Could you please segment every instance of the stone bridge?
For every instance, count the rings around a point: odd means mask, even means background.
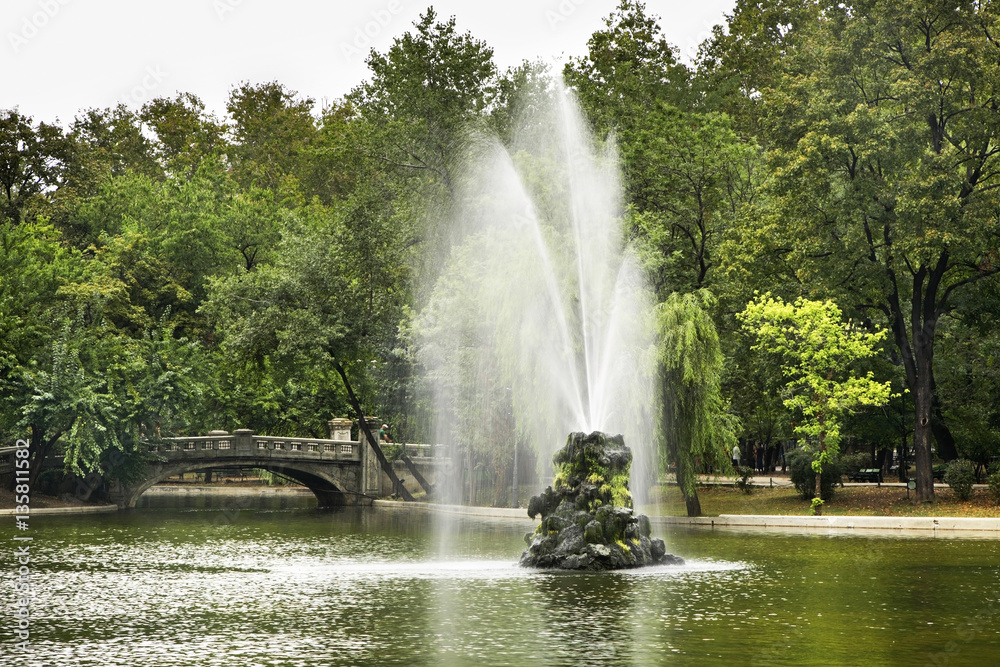
[[[165,438],[151,448],[154,457],[143,480],[113,490],[112,497],[120,508],[134,507],[138,498],[150,487],[173,476],[192,471],[205,471],[214,469],[253,468],[266,470],[292,479],[309,488],[316,496],[321,507],[357,504],[385,495],[392,488],[382,470],[372,448],[362,434],[360,441],[351,440],[351,419],[335,419],[330,422],[332,439],[295,438],[257,435],[248,429],[238,429],[231,434],[224,431],[212,431],[206,436]],[[446,462],[436,445],[405,445],[410,458],[431,477],[436,466]]]

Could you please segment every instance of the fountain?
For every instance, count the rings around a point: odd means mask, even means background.
[[[520,559],[521,566],[575,570],[610,570],[657,564],[684,564],[683,558],[666,554],[662,539],[651,538],[650,520],[644,515],[634,515],[628,483],[632,455],[621,435],[610,436],[596,431],[590,434],[571,433],[566,444],[553,458],[558,470],[554,483],[540,495],[532,497],[528,509],[529,518],[541,515],[541,522],[535,532],[524,536],[529,546]]]
[[[421,357],[432,391],[438,423],[437,441],[462,446],[465,479],[475,474],[474,455],[497,486],[509,482],[513,452],[520,442],[533,447],[539,462],[553,460],[554,446],[573,431],[620,433],[610,438],[600,433],[581,438],[574,434],[555,460],[562,472],[551,490],[532,501],[545,532],[525,562],[535,565],[575,563],[586,568],[620,567],[661,561],[663,543],[649,541],[649,521],[633,515],[630,488],[641,501],[654,475],[656,455],[653,435],[655,339],[652,320],[652,296],[633,255],[623,244],[623,205],[614,144],[596,145],[571,94],[556,81],[530,98],[537,102],[522,117],[506,146],[493,137],[475,140],[457,194],[450,250],[416,323]],[[559,509],[578,502],[602,527],[603,539],[590,543],[590,558],[549,559],[549,530],[562,535],[560,526],[574,518]],[[602,471],[582,467],[599,442],[615,465]],[[583,526],[565,535],[597,538]],[[602,485],[586,481],[596,475],[606,477]],[[464,488],[445,495],[463,500]],[[588,452],[584,459],[574,460],[575,452]],[[607,475],[624,479],[614,486]]]

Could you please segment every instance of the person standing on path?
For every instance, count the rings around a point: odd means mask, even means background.
[[[738,468],[740,463],[740,449],[738,444],[733,446],[732,455],[732,462],[734,468]]]

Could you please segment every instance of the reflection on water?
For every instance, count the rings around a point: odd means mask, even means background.
[[[434,519],[417,510],[315,510],[312,498],[284,499],[203,498],[184,508],[165,507],[163,499],[150,499],[144,508],[121,514],[38,518],[34,520],[33,665],[422,665],[569,665],[752,664],[976,664],[1000,647],[1000,546],[997,542],[777,535],[700,530],[674,530],[666,535],[671,551],[688,559],[687,565],[602,574],[580,574],[526,571],[515,565],[531,522],[453,518],[444,538],[435,538]],[[13,570],[12,549],[1,555],[4,577]]]

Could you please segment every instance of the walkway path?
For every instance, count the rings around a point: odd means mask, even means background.
[[[650,516],[653,526],[689,526],[709,528],[730,528],[785,532],[841,533],[965,537],[1000,539],[1000,518],[915,517],[837,516],[722,515],[715,517],[678,517]],[[378,500],[373,504],[381,508],[407,510],[417,508],[436,513],[459,516],[504,519],[518,519],[533,523],[527,516],[525,509],[480,507],[426,503],[403,503],[398,501]]]
[[[751,478],[753,485],[758,488],[790,488],[795,487],[788,476],[769,475],[765,474]],[[699,484],[705,485],[734,486],[736,481],[734,477],[705,475],[698,475]],[[882,483],[868,482],[844,482],[843,487],[856,487],[874,486],[906,488],[906,484],[893,479]],[[937,481],[934,485],[936,489],[949,488],[946,484]],[[987,485],[973,485],[977,488],[987,488]],[[674,484],[673,480],[668,480],[668,484]]]

